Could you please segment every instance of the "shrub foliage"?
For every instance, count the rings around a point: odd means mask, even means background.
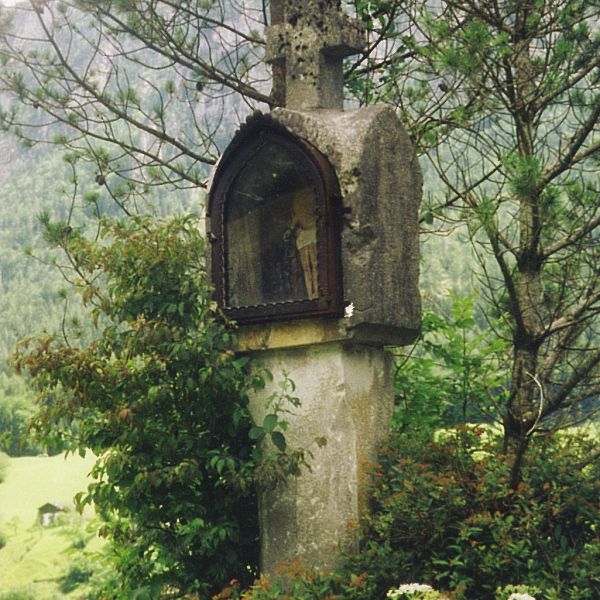
[[[122,221],[104,221],[101,238],[90,242],[77,230],[47,223],[46,237],[67,252],[77,285],[99,333],[91,343],[78,345],[66,336],[46,336],[22,342],[15,359],[17,368],[28,371],[40,395],[32,429],[46,444],[83,453],[90,448],[99,458],[92,472],[95,480],[78,499],[80,506],[93,502],[106,521],[101,532],[110,539],[119,583],[102,597],[132,598],[139,593],[153,598],[164,590],[205,593],[229,580],[233,573],[243,581],[255,569],[257,561],[257,514],[253,475],[257,453],[248,436],[252,423],[247,406],[246,391],[255,380],[246,370],[247,359],[232,355],[232,328],[217,316],[204,266],[204,243],[194,219],[175,218],[165,222],[138,217]]]
[[[10,457],[37,455],[43,450],[27,436],[27,423],[33,411],[33,400],[32,395],[25,382],[19,378],[0,372],[0,451],[6,452]]]
[[[339,569],[329,574],[314,572],[297,564],[282,567],[283,578],[263,578],[243,594],[232,588],[220,598],[243,598],[247,600],[273,600],[279,598],[370,600],[384,599],[388,591],[403,583],[426,583],[443,594],[430,596],[458,600],[498,600],[507,598],[511,590],[535,590],[535,600],[593,600],[600,590],[600,538],[599,531],[600,465],[589,461],[592,442],[565,434],[548,438],[531,451],[523,468],[523,480],[516,491],[507,486],[511,466],[508,458],[500,452],[502,439],[484,428],[459,426],[442,432],[426,444],[410,435],[395,433],[380,457],[381,462],[373,472],[371,488],[372,507],[364,521],[356,553],[344,555]]]
[[[501,451],[502,440],[480,428],[462,427],[439,434],[427,444],[415,443],[410,435],[394,435],[389,446],[381,455],[381,464],[373,476],[372,511],[366,518],[360,553],[348,560],[352,571],[366,573],[374,583],[372,598],[400,582],[424,581],[439,589],[453,590],[463,598],[493,599],[497,588],[517,583],[544,590],[539,599],[595,599],[600,589],[600,534],[599,530],[600,465],[586,460],[593,452],[593,443],[564,433],[548,439],[531,450],[523,467],[523,480],[516,491],[507,486],[511,466],[510,461]]]

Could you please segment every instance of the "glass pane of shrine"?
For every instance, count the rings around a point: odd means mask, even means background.
[[[291,144],[279,143],[273,138],[260,147],[243,166],[229,188],[225,204],[224,225],[225,241],[225,302],[228,307],[243,307],[314,299],[318,297],[317,207],[318,177],[314,166],[301,150]]]

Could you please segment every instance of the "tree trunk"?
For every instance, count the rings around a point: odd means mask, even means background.
[[[512,97],[513,104],[512,109],[517,138],[517,164],[513,174],[515,191],[519,204],[519,248],[517,257],[515,329],[513,339],[514,348],[511,387],[507,413],[504,420],[505,432],[505,451],[514,456],[509,487],[516,488],[520,480],[523,458],[540,411],[540,403],[543,399],[543,389],[537,373],[543,326],[542,310],[543,296],[541,249],[541,223],[539,211],[538,169],[535,157],[535,87],[532,61],[530,56],[528,22],[531,11],[530,2],[518,2],[515,27],[514,87]]]

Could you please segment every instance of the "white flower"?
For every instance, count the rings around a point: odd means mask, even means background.
[[[536,598],[526,593],[520,593],[514,592],[516,593],[512,593],[509,597],[508,600],[536,600]]]
[[[432,587],[426,584],[410,583],[412,584],[401,584],[398,588],[389,590],[387,594],[387,598],[399,598],[401,594],[409,594],[422,593],[434,591]]]

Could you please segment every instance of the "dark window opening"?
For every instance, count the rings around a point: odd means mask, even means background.
[[[323,315],[339,316],[343,312],[341,286],[341,269],[339,251],[339,230],[340,198],[335,173],[326,158],[310,145],[271,126],[248,132],[246,125],[246,135],[234,141],[226,153],[217,172],[209,201],[209,214],[213,244],[212,249],[212,269],[218,303],[231,317],[241,322]]]

